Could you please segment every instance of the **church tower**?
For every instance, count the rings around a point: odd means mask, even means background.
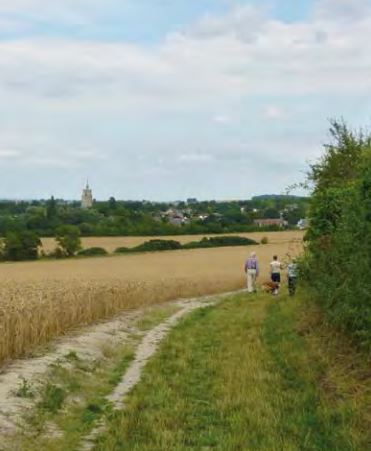
[[[81,208],[86,209],[88,209],[92,207],[93,205],[93,199],[92,190],[90,189],[88,181],[87,182],[85,189],[83,189],[81,201]]]

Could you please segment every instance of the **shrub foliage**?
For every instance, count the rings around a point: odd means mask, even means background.
[[[353,335],[363,347],[371,348],[371,135],[352,131],[343,123],[334,122],[331,129],[332,143],[325,147],[325,152],[321,160],[310,168],[307,180],[314,185],[310,213],[311,223],[306,237],[307,250],[302,269],[304,279],[314,298],[323,306],[332,322]]]
[[[255,241],[248,238],[236,236],[216,236],[218,237],[203,238],[199,241],[193,241],[182,245],[179,241],[171,240],[155,239],[144,242],[144,243],[132,248],[120,247],[115,250],[115,253],[145,252],[172,250],[186,249],[209,248],[217,247],[234,246],[254,245],[259,244]]]
[[[65,225],[57,228],[56,240],[59,246],[63,253],[67,257],[71,257],[75,255],[81,248],[81,243],[80,232],[79,228],[73,225]]]
[[[41,241],[39,237],[36,233],[29,231],[25,230],[8,232],[3,242],[2,254],[2,258],[5,260],[13,261],[30,260],[34,260],[38,258],[38,250],[41,245]]]
[[[77,255],[82,256],[103,256],[108,254],[108,253],[105,248],[99,247],[92,247],[90,248],[83,249],[79,251],[78,251]]]
[[[243,237],[237,236],[217,236],[208,238],[207,237],[203,238],[199,241],[195,241],[187,243],[182,246],[184,249],[203,248],[219,247],[234,246],[255,245],[259,243],[251,239]]]

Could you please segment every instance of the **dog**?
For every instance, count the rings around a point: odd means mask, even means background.
[[[265,291],[267,293],[276,294],[278,290],[279,286],[279,283],[268,280],[270,281],[267,281],[263,282],[261,286],[264,292]]]

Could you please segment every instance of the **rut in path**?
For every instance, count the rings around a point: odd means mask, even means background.
[[[148,361],[155,353],[160,343],[166,336],[170,330],[179,320],[187,314],[196,309],[213,305],[222,298],[231,294],[231,293],[186,301],[183,304],[183,308],[159,325],[147,333],[138,347],[133,361],[125,373],[121,381],[114,390],[106,399],[111,402],[114,410],[122,410],[125,406],[125,398],[134,387],[140,380],[142,371]],[[97,424],[90,434],[81,441],[80,451],[88,451],[94,449],[96,437],[105,431],[106,426],[103,418]]]
[[[58,363],[72,350],[78,355],[90,360],[102,358],[102,343],[109,343],[114,346],[126,341],[131,332],[131,325],[144,313],[139,310],[134,312],[127,312],[110,321],[91,326],[81,331],[79,335],[64,337],[55,341],[53,346],[53,350],[39,357],[17,360],[10,364],[7,368],[3,369],[0,375],[0,444],[2,437],[14,435],[22,425],[22,417],[27,411],[32,411],[34,404],[34,400],[18,397],[16,394],[23,379],[33,386],[37,388],[47,373],[51,365]]]
[[[3,368],[0,377],[0,450],[5,450],[6,442],[17,435],[21,430],[25,431],[27,427],[23,420],[23,415],[27,412],[32,412],[35,400],[17,397],[15,393],[19,388],[21,380],[25,378],[34,388],[41,384],[51,365],[61,361],[70,351],[74,351],[79,357],[94,360],[102,357],[102,344],[109,343],[114,346],[119,346],[129,339],[133,332],[138,332],[134,326],[135,322],[143,316],[144,310],[138,310],[133,312],[126,312],[109,321],[85,328],[78,334],[67,336],[54,341],[52,350],[39,357],[15,361],[6,368]],[[156,352],[158,345],[180,318],[195,309],[214,304],[219,300],[233,293],[220,294],[170,302],[160,305],[174,305],[180,308],[177,312],[155,328],[145,333],[141,342],[137,348],[134,360],[125,373],[121,382],[107,398],[113,405],[115,409],[123,408],[126,394],[139,382],[142,370],[149,358]],[[103,428],[104,422],[99,422],[91,434],[82,441],[81,449],[91,449],[93,445],[92,441]]]

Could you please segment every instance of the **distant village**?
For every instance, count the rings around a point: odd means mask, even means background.
[[[67,200],[54,198],[35,200],[0,200],[0,237],[14,230],[26,230],[34,232],[40,236],[54,236],[60,227],[66,225],[75,227],[81,236],[158,236],[188,234],[213,234],[251,232],[257,230],[304,229],[308,227],[307,213],[309,206],[309,198],[296,196],[278,195],[255,196],[245,200],[217,200],[201,201],[195,198],[169,202],[155,202],[144,200],[116,200],[113,196],[106,200],[95,200],[88,181],[82,190],[80,200]]]
[[[166,219],[171,224],[177,226],[181,226],[188,223],[193,219],[197,219],[203,221],[207,220],[209,216],[207,213],[194,215],[191,207],[181,209],[175,208],[170,208],[165,212],[161,214],[161,219]],[[296,204],[287,206],[281,213],[279,218],[258,218],[253,220],[254,225],[260,228],[271,227],[287,228],[289,226],[289,222],[284,219],[284,214],[297,208]],[[300,229],[306,229],[308,226],[308,220],[305,218],[300,218],[295,225]],[[221,219],[223,215],[219,213],[213,213],[214,217]],[[257,216],[259,212],[258,209],[253,209],[253,211]],[[244,207],[241,207],[241,213],[245,212]]]
[[[174,226],[180,227],[189,224],[192,220],[205,221],[209,218],[211,214],[206,212],[202,213],[196,212],[194,207],[200,203],[196,198],[188,198],[185,202],[181,201],[176,201],[170,204],[171,206],[165,211],[156,214],[155,219],[159,221],[165,221]],[[261,218],[257,217],[253,220],[253,224],[257,227],[262,228],[273,227],[286,228],[290,225],[289,221],[285,219],[285,215],[294,212],[300,208],[298,203],[288,203],[279,213],[279,217],[269,218]],[[93,208],[94,203],[92,190],[88,182],[82,192],[81,201],[81,208],[86,209]],[[305,218],[299,218],[295,226],[300,229],[306,229],[308,226],[308,220]],[[212,214],[214,219],[222,219],[223,215],[214,211]],[[259,209],[253,207],[252,212],[255,216],[259,216]],[[240,213],[247,213],[245,205],[240,207]],[[219,201],[219,203],[224,203],[227,201]]]

